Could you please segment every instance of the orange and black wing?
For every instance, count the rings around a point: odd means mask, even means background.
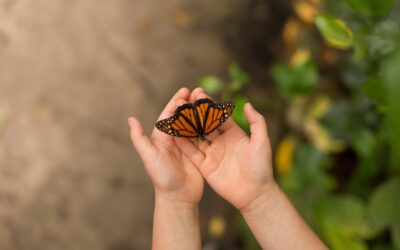
[[[157,129],[163,132],[173,136],[192,138],[195,138],[199,136],[196,117],[195,117],[193,104],[188,103],[181,106],[179,106],[175,113],[172,117],[162,120],[158,121],[156,124]]]
[[[209,134],[219,127],[221,125],[229,118],[233,111],[235,105],[233,101],[226,102],[222,104],[215,103],[211,100],[206,98],[204,99],[200,99],[194,103],[199,119],[199,123],[205,135]]]

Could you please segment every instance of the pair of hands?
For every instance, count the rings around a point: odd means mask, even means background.
[[[156,198],[175,203],[182,203],[197,206],[203,194],[204,180],[221,196],[242,212],[251,208],[262,194],[272,191],[276,186],[272,172],[271,150],[264,117],[256,111],[250,104],[246,104],[244,110],[250,125],[251,134],[250,138],[230,117],[221,127],[206,138],[213,143],[199,141],[197,146],[189,139],[170,136],[154,128],[150,138],[145,135],[141,123],[134,117],[129,118],[129,123],[131,130],[131,139],[134,146],[144,163],[146,170],[150,177],[155,188]],[[182,88],[174,95],[160,115],[159,120],[167,118],[173,115],[177,107],[188,102],[193,102],[198,99],[208,97],[200,87],[191,92],[186,88]]]

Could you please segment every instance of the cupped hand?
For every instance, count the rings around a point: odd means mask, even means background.
[[[272,170],[271,149],[265,120],[263,116],[259,113],[248,103],[243,107],[250,126],[251,135],[249,136],[230,118],[216,131],[210,134],[207,138],[209,141],[199,142],[196,148],[196,143],[187,139],[179,138],[174,138],[176,144],[185,155],[194,163],[208,183],[218,194],[240,210],[243,211],[250,207],[260,197],[265,197],[265,194],[273,192],[276,188],[276,184],[274,180]],[[208,97],[203,91],[198,91],[195,96],[195,99]]]
[[[150,138],[144,134],[144,130],[140,122],[135,117],[130,117],[128,121],[131,129],[130,134],[133,145],[144,163],[145,168],[151,179],[155,188],[156,198],[163,199],[174,202],[181,202],[195,204],[199,202],[203,193],[204,180],[199,171],[194,165],[187,155],[182,154],[173,137],[162,132],[155,128],[153,130]],[[198,94],[199,89],[195,90],[191,94],[187,88],[181,88],[171,99],[162,112],[158,120],[167,118],[173,115],[177,107],[182,104],[194,100],[194,96]]]

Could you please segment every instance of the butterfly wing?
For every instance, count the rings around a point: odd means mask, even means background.
[[[178,108],[173,116],[167,119],[161,120],[156,123],[156,127],[161,131],[170,135],[180,137],[195,138],[199,136],[196,118],[194,112],[194,105],[189,103],[179,106]]]
[[[194,103],[199,119],[199,124],[201,127],[204,134],[207,135],[211,133],[221,125],[229,118],[233,111],[235,105],[233,101],[226,102],[222,104],[215,103],[211,100],[206,98],[204,99],[200,99]]]

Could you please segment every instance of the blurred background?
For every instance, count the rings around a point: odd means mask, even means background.
[[[217,100],[235,99],[237,106],[233,118],[248,132],[248,127],[242,109],[244,103],[250,101],[267,117],[273,148],[276,179],[302,215],[331,249],[368,249],[381,250],[400,249],[400,8],[398,0],[201,0],[136,1],[74,0],[0,0],[0,249],[94,249],[117,250],[150,249],[153,202],[153,190],[140,160],[131,148],[128,136],[127,117],[133,114],[141,119],[149,133],[165,103],[178,88],[202,86]],[[203,249],[260,249],[237,211],[223,201],[207,187],[200,209]]]

